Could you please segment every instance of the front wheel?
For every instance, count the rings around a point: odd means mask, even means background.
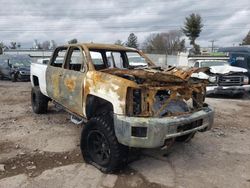
[[[84,161],[93,165],[105,173],[110,173],[115,171],[122,167],[123,164],[127,161],[128,147],[125,146],[118,143],[113,126],[113,119],[108,114],[95,117],[91,118],[88,123],[84,126],[81,137],[81,149]]]
[[[31,91],[31,98],[32,108],[34,112],[38,114],[42,114],[47,113],[48,105],[48,101],[49,101],[48,97],[47,97],[41,93],[39,86],[35,86],[37,87],[33,87]]]

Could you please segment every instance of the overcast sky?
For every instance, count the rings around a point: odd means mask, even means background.
[[[130,33],[134,32],[138,37],[139,42],[142,42],[149,33],[166,32],[170,30],[180,29],[183,25],[186,16],[193,12],[202,15],[204,27],[200,37],[196,42],[202,46],[211,46],[211,40],[216,40],[215,45],[226,46],[238,45],[246,35],[250,29],[250,0],[167,0],[90,0],[80,0],[76,1],[64,0],[57,1],[49,0],[0,0],[0,40],[7,44],[11,41],[16,41],[21,43],[25,47],[31,47],[35,38],[41,42],[45,40],[55,40],[58,44],[62,44],[73,38],[77,38],[80,42],[98,42],[113,43],[119,39],[125,41]],[[186,43],[190,43],[187,39]]]

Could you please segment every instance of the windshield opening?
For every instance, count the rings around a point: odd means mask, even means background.
[[[91,58],[96,70],[99,70],[109,68],[129,69],[131,69],[139,67],[146,67],[149,65],[148,64],[145,58],[140,55],[140,54],[136,52],[124,51],[101,50],[90,50],[90,52]]]
[[[14,57],[10,59],[10,64],[14,67],[29,67],[31,63],[31,59],[28,57]]]
[[[226,61],[202,61],[201,63],[201,67],[205,67],[218,66],[228,65],[230,64]]]

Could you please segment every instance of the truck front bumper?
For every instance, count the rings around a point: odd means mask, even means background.
[[[213,123],[214,117],[214,111],[211,107],[207,106],[202,108],[202,110],[188,114],[177,116],[157,118],[153,117],[129,117],[127,116],[114,114],[114,125],[115,131],[118,141],[122,144],[132,147],[149,148],[154,148],[164,146],[166,139],[173,138],[184,135],[194,132],[199,131],[205,131],[210,129]]]
[[[207,86],[206,89],[206,94],[223,94],[227,95],[240,94],[250,91],[250,85],[243,85],[241,86]]]

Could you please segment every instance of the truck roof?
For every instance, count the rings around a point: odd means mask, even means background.
[[[75,44],[72,45],[80,45],[89,49],[105,49],[110,50],[125,51],[134,51],[134,52],[138,51],[137,49],[123,46],[119,45],[111,44],[95,43],[79,43]],[[66,46],[70,46],[73,44],[68,44],[70,45],[64,45]]]
[[[236,47],[229,47],[219,48],[219,50],[217,51],[222,52],[241,52],[250,53],[250,47],[244,46],[240,46]]]

